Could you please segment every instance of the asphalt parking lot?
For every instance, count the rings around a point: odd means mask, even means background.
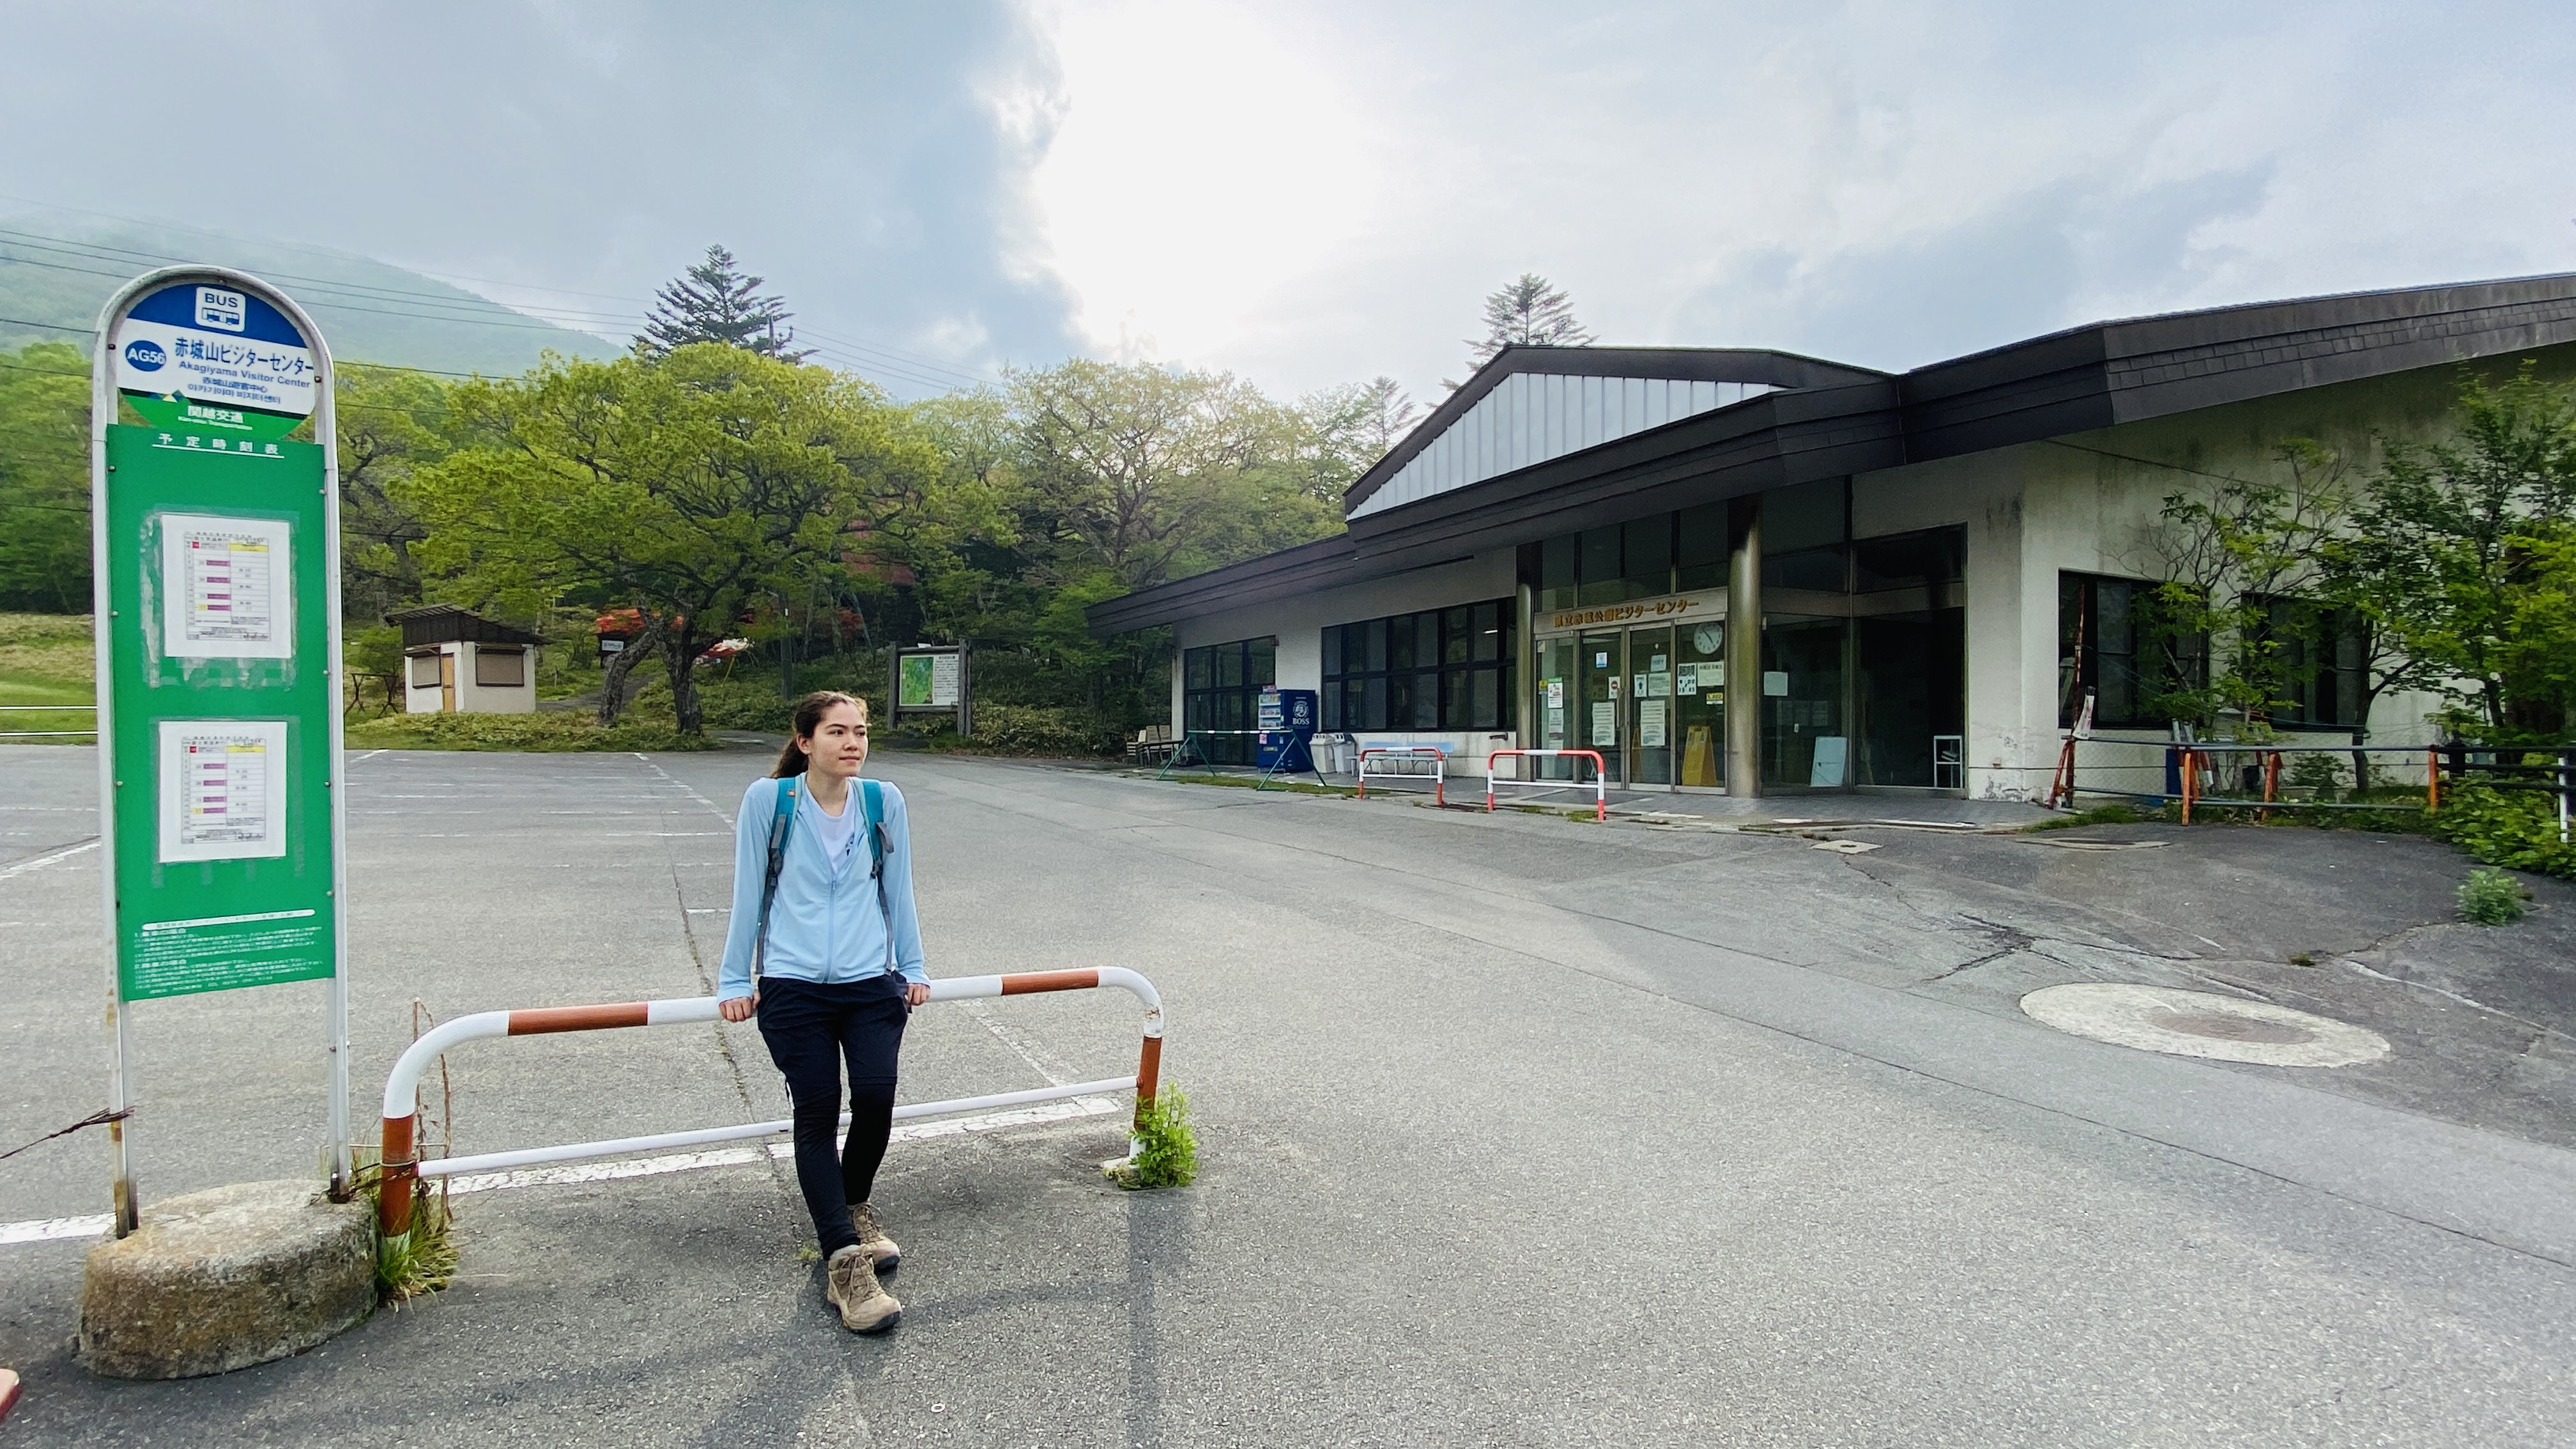
[[[1186,1191],[1121,1194],[1095,1172],[1123,1136],[1115,1112],[899,1142],[878,1193],[904,1249],[905,1324],[883,1341],[842,1335],[824,1305],[787,1164],[769,1160],[461,1196],[458,1283],[297,1358],[207,1381],[133,1385],[90,1380],[68,1357],[84,1239],[63,1225],[104,1210],[104,1153],[93,1132],[1,1162],[0,1356],[28,1385],[0,1439],[31,1444],[917,1443],[1086,1445],[1665,1444],[2565,1444],[2576,1426],[2576,893],[2542,882],[2534,916],[2505,932],[2446,924],[2461,861],[2421,840],[2230,829],[2082,831],[2060,840],[1878,826],[1837,833],[1879,848],[1847,856],[1801,836],[1286,796],[997,762],[894,756],[872,765],[911,801],[933,975],[1125,964],[1154,978],[1172,1012],[1166,1070],[1194,1099],[1206,1172]],[[684,757],[374,754],[350,765],[353,1042],[360,1123],[415,1014],[704,994],[722,941],[732,805],[766,760],[744,750]],[[91,755],[15,747],[0,762],[0,1148],[94,1111],[103,1078]],[[309,1172],[323,1133],[320,989],[305,984],[150,1004],[136,1015],[143,1195]],[[449,1058],[459,1153],[785,1116],[755,1029],[699,1026],[474,1044]],[[2252,996],[2366,1025],[2393,1045],[2386,1061],[2324,1071],[2191,1061],[2065,1036],[2021,1015],[2024,992],[2069,981],[2131,981]],[[906,1051],[906,1101],[1122,1073],[1137,1045],[1128,1001],[1080,994],[924,1009]]]

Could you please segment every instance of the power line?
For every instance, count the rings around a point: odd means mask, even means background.
[[[623,326],[640,326],[646,317],[631,311],[609,312],[599,310],[540,305],[518,307],[468,293],[464,300],[440,295],[280,272],[273,276],[345,292],[370,300],[413,299],[448,308],[481,308],[514,312],[574,330],[583,330],[582,322],[608,323]],[[799,333],[839,348],[857,371],[884,370],[926,386],[941,386],[943,377],[976,387],[1000,380],[981,369],[962,369],[935,358],[897,348],[808,328]],[[0,236],[26,239],[13,244],[59,252],[85,260],[111,260],[91,253],[104,252],[168,263],[189,260],[166,253],[114,246],[10,228],[0,228]],[[632,296],[546,288],[489,279],[461,278],[532,290],[636,303]],[[318,304],[354,311],[366,310],[343,303]],[[482,325],[512,325],[480,319],[434,319],[439,320],[479,321]],[[341,255],[287,247],[323,257]],[[151,225],[128,218],[110,217],[139,225]],[[224,234],[180,227],[216,237]]]

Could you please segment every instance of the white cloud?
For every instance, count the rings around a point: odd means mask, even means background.
[[[2091,11],[2009,3],[1798,7],[1464,5],[1407,9],[1344,2],[1245,10],[1102,0],[1053,13],[1067,117],[1037,183],[1050,255],[1097,343],[1244,371],[1279,392],[1393,371],[1421,394],[1457,373],[1483,294],[1524,269],[1548,274],[1606,342],[1783,346],[1898,369],[2105,315],[2576,267],[2576,88],[2564,86],[2576,23],[2557,6],[2376,13],[2347,6],[2190,5]]]
[[[1204,357],[1231,350],[1291,322],[1298,293],[1333,277],[1342,247],[1370,229],[1366,214],[1386,163],[1335,67],[1311,45],[1312,35],[1245,7],[1166,0],[1122,0],[1113,4],[1071,7],[1054,15],[1053,36],[1067,98],[1034,188],[1046,217],[1046,258],[1075,288],[1078,324],[1095,346],[1114,355]]]

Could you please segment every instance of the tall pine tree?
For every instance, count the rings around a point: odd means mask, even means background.
[[[657,303],[636,343],[647,355],[664,352],[690,343],[712,341],[792,362],[801,362],[813,350],[793,348],[794,332],[781,326],[794,315],[784,308],[782,297],[757,295],[766,279],[741,273],[732,254],[721,245],[710,245],[704,259],[657,293]]]
[[[1582,346],[1596,340],[1574,317],[1567,294],[1537,274],[1527,273],[1486,298],[1484,319],[1489,330],[1483,339],[1469,341],[1472,367],[1482,367],[1507,345]]]

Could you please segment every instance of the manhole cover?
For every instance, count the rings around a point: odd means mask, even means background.
[[[2387,1040],[2365,1028],[2289,1008],[2210,993],[2132,984],[2078,983],[2044,988],[2022,998],[2021,1009],[2034,1019],[2067,1033],[2134,1048],[2184,1056],[2278,1066],[2331,1067],[2375,1061],[2391,1053]]]

